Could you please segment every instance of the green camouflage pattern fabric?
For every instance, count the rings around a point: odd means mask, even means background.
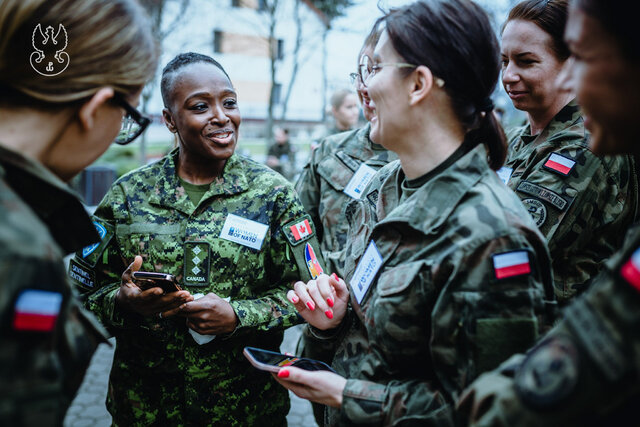
[[[484,374],[471,385],[458,411],[459,425],[484,426],[634,426],[638,424],[637,403],[640,396],[640,284],[635,277],[635,287],[620,274],[634,254],[640,258],[640,224],[636,223],[629,231],[623,247],[611,258],[586,292],[572,302],[564,311],[563,319],[533,348],[527,354],[514,356],[494,371]],[[473,406],[482,408],[471,418],[471,410]]]
[[[99,239],[96,232],[81,203],[62,181],[36,162],[0,146],[0,276],[2,280],[0,293],[0,426],[60,426],[67,409],[80,385],[91,358],[99,342],[106,340],[97,321],[82,309],[73,293],[65,272],[63,256]],[[43,291],[61,295],[62,301],[56,323],[52,330],[36,332],[15,326],[13,322],[17,298],[26,290]]]
[[[309,161],[296,183],[296,189],[304,206],[316,225],[321,248],[330,273],[335,273],[343,278],[344,258],[343,250],[346,243],[348,228],[344,213],[345,207],[352,198],[343,191],[359,167],[364,164],[376,170],[396,159],[397,155],[369,141],[370,123],[362,128],[329,136],[321,141],[319,145],[312,153]]]
[[[558,303],[563,304],[585,289],[590,281],[603,267],[604,261],[610,257],[620,245],[626,231],[635,218],[638,201],[638,192],[634,160],[629,156],[597,156],[590,151],[583,119],[576,103],[572,101],[559,112],[539,135],[532,135],[529,124],[515,132],[510,141],[508,157],[504,166],[513,170],[507,184],[521,198],[547,240],[553,263],[554,280]],[[554,152],[576,163],[566,177],[543,166]]]
[[[296,264],[297,254],[309,242],[320,253],[314,233],[298,245],[290,244],[289,223],[308,218],[291,184],[267,167],[235,154],[227,161],[223,175],[215,180],[195,207],[176,177],[175,162],[178,148],[162,160],[127,174],[116,182],[95,211],[95,218],[113,230],[113,238],[105,237],[101,246],[87,257],[77,254],[75,260],[91,274],[95,274],[95,288],[90,289],[81,282],[76,283],[87,295],[86,304],[115,336],[117,345],[110,377],[107,405],[116,425],[285,425],[289,404],[287,392],[272,379],[271,375],[253,368],[241,353],[246,345],[278,351],[285,328],[302,321],[285,297],[293,280],[312,278],[304,263]],[[208,344],[198,345],[191,336],[182,317],[160,319],[121,314],[115,307],[115,297],[123,270],[139,254],[143,256],[142,270],[174,274],[182,287],[193,294],[213,292],[222,298],[228,297],[240,323],[232,334],[218,336]],[[267,225],[266,235],[259,250],[224,239],[220,232],[231,214]],[[185,243],[193,241],[210,245],[208,273],[204,283],[192,280],[191,275],[200,274],[200,270],[185,272]],[[203,269],[207,268],[189,252],[190,260]]]
[[[401,190],[404,177],[399,162],[393,162],[381,169],[361,200],[351,202],[346,211],[350,226],[347,248],[346,283],[350,282],[357,265],[370,242],[374,241],[384,262],[359,305],[351,292],[350,310],[333,338],[339,344],[332,365],[347,381],[340,410],[328,408],[325,419],[329,425],[367,424],[372,425],[453,425],[453,403],[461,390],[482,372],[496,366],[519,349],[530,345],[552,320],[554,306],[549,254],[544,240],[516,196],[502,184],[488,165],[484,145],[471,149],[406,197]],[[532,269],[531,273],[496,279],[492,255],[526,250]]]

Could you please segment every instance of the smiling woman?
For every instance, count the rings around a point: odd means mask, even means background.
[[[78,288],[87,295],[87,305],[116,336],[117,348],[110,378],[108,407],[117,425],[285,425],[289,406],[287,393],[267,375],[256,375],[241,353],[245,345],[277,352],[283,336],[283,329],[299,321],[294,308],[285,300],[289,284],[300,275],[310,279],[322,271],[320,253],[312,223],[288,180],[265,166],[235,154],[241,118],[236,93],[228,75],[217,61],[205,55],[186,53],[177,56],[164,68],[161,87],[165,108],[162,112],[168,129],[177,135],[179,146],[160,161],[132,172],[116,182],[95,212],[95,220],[107,230],[100,246],[71,262],[95,281],[95,287],[77,281]],[[159,287],[139,288],[131,279],[131,272],[139,270],[173,274],[182,290],[165,294]]]

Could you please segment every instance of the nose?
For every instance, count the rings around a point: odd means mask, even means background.
[[[556,87],[560,90],[567,91],[572,91],[575,89],[574,80],[574,69],[575,61],[573,57],[566,60],[556,79],[555,83]]]
[[[515,83],[519,81],[520,77],[517,71],[517,67],[510,60],[503,68],[502,73],[502,78],[503,84],[511,84]]]
[[[209,120],[212,123],[220,125],[224,125],[230,121],[222,104],[216,103],[211,109],[212,114]]]

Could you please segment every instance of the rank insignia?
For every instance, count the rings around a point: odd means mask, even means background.
[[[184,243],[184,284],[186,285],[200,287],[209,285],[210,253],[209,243],[200,241],[189,241]]]
[[[503,279],[527,274],[531,274],[531,268],[528,251],[523,250],[515,251],[492,255],[495,277],[498,279]]]
[[[571,171],[575,165],[575,161],[569,158],[563,156],[556,153],[551,153],[549,157],[543,166],[547,169],[563,176],[568,176]]]
[[[305,247],[305,254],[304,252],[306,264],[312,279],[316,279],[319,275],[323,273],[323,270],[315,254],[315,252],[311,245],[308,242]]]

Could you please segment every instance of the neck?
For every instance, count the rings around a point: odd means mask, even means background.
[[[528,120],[531,127],[531,134],[536,135],[540,134],[557,114],[573,99],[573,94],[565,94],[561,96],[558,96],[555,102],[548,108],[542,111],[535,111],[527,112]]]
[[[181,147],[178,157],[177,172],[180,177],[187,182],[196,185],[209,184],[222,175],[225,166],[228,159],[222,160],[217,160],[205,162],[199,161],[192,161],[188,154],[187,156]]]

